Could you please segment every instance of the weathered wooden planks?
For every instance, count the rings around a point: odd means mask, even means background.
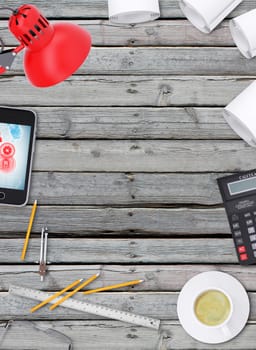
[[[83,66],[80,70],[80,73],[91,74],[105,74],[118,75],[125,74],[148,75],[168,75],[226,75],[249,75],[256,71],[256,60],[246,60],[236,48],[183,48],[179,47],[173,48],[158,48],[157,50],[154,48],[94,48]]]
[[[109,320],[93,321],[69,321],[47,321],[35,322],[35,326],[45,329],[52,328],[67,335],[72,339],[75,349],[80,350],[84,350],[85,346],[91,350],[98,350],[99,348],[103,350],[132,350],[136,349],[145,350],[156,350],[159,337],[157,332],[144,328]],[[196,341],[188,335],[184,331],[177,321],[163,321],[164,340],[165,350],[193,350],[197,349],[204,350],[208,349],[217,350],[251,350],[255,350],[255,331],[256,327],[254,322],[250,322],[238,337],[229,342],[210,346]],[[41,338],[41,345],[40,350],[48,350],[50,345],[52,350],[60,350],[60,343],[48,336],[31,328],[30,329],[29,338],[24,331],[24,327],[22,323],[18,322],[14,325],[15,339],[20,340],[21,347],[14,347],[18,350],[24,350],[22,343],[26,345],[26,350],[34,350],[34,344]],[[5,350],[13,350],[13,346],[19,346],[11,336],[6,339]],[[65,346],[62,342],[62,349],[66,350]]]
[[[72,6],[70,6],[70,2],[66,0],[61,0],[56,3],[51,3],[50,6],[42,0],[38,0],[33,3],[40,8],[44,15],[50,17],[67,17],[75,18],[73,17],[84,18],[104,18],[108,17],[108,11],[107,0],[80,0],[72,1]],[[184,16],[179,8],[179,0],[160,0],[161,18],[179,18]],[[235,16],[250,10],[254,8],[255,4],[253,0],[245,0],[242,4],[237,7],[230,16]],[[20,2],[16,0],[8,1],[9,5],[15,8],[20,7]],[[6,12],[6,17],[9,16],[11,12]],[[2,17],[5,13],[5,12],[1,12]]]
[[[237,263],[237,259],[232,239],[219,238],[211,239],[208,238],[194,239],[185,238],[181,239],[163,239],[159,238],[155,239],[136,239],[118,238],[112,239],[78,238],[74,239],[61,237],[59,239],[53,238],[49,235],[49,250],[48,259],[50,263],[86,264],[110,264],[114,263],[121,264],[168,264],[187,264],[194,263],[198,264]],[[1,264],[20,263],[20,253],[23,241],[22,239],[6,239],[0,239],[1,245]],[[40,244],[40,239],[30,239],[28,251],[26,258],[26,263],[34,263],[39,260]]]
[[[87,297],[81,293],[77,293],[75,298],[82,301],[86,301],[107,306],[129,312],[135,312],[139,314],[156,318],[163,320],[176,320],[178,319],[176,310],[177,304],[178,293],[173,293],[163,292],[159,293],[155,292],[149,292],[145,293],[141,292],[110,292],[108,293],[99,293],[93,294]],[[54,319],[63,320],[67,319],[72,320],[87,320],[102,319],[104,318],[93,315],[60,307],[50,313],[48,307],[43,308],[32,314],[29,313],[30,308],[39,303],[38,302],[6,293],[0,293],[0,311],[2,315],[5,315],[4,320],[16,318],[33,319],[49,320]],[[256,320],[256,293],[249,293],[251,305],[251,309],[250,320]],[[23,283],[23,286],[29,286]]]
[[[243,284],[247,291],[256,291],[255,282],[256,266],[243,267],[239,265],[207,264],[202,265],[198,264],[190,265],[186,264],[178,265],[168,265],[164,263],[165,254],[161,265],[144,264],[124,265],[117,265],[105,264],[97,265],[93,264],[73,265],[48,265],[48,272],[43,284],[41,283],[38,272],[38,265],[2,265],[1,269],[0,292],[7,292],[10,284],[33,286],[33,288],[48,291],[55,291],[60,290],[65,286],[77,279],[86,278],[100,272],[100,277],[94,281],[90,288],[99,288],[108,285],[116,284],[124,281],[136,279],[143,279],[144,283],[139,284],[134,288],[124,288],[113,291],[140,292],[158,292],[156,293],[167,292],[180,291],[184,284],[191,278],[200,273],[208,271],[221,271],[229,274],[235,277]],[[169,252],[170,256],[173,253]]]
[[[246,60],[240,53],[237,48],[226,48],[206,47],[208,48],[193,47],[183,48],[179,47],[137,48],[112,48],[101,48],[92,48],[91,52],[87,59],[76,74],[89,75],[107,75],[116,76],[127,74],[143,76],[148,75],[198,75],[202,76],[206,75],[248,75],[255,74],[256,68],[256,60]],[[9,74],[23,74],[23,70],[22,55],[19,55]]]
[[[255,150],[247,146],[232,131],[222,117],[222,107],[245,88],[255,77],[256,66],[254,60],[246,61],[234,46],[226,20],[210,35],[201,34],[185,19],[178,7],[178,0],[160,0],[161,20],[134,26],[114,26],[107,19],[107,0],[60,1],[48,4],[41,0],[34,3],[50,18],[75,22],[91,32],[94,46],[88,60],[75,75],[58,86],[48,89],[34,89],[23,77],[22,55],[17,58],[12,72],[1,76],[1,105],[28,106],[39,114],[39,127],[30,200],[38,198],[39,206],[25,264],[21,264],[20,253],[31,208],[1,208],[0,251],[0,291],[6,292],[10,283],[14,283],[51,291],[57,290],[75,279],[88,276],[100,270],[102,275],[92,286],[101,286],[135,278],[145,278],[145,283],[123,292],[92,295],[90,300],[157,317],[166,320],[166,350],[223,349],[255,350],[255,323],[256,317],[255,266],[242,268],[238,264],[224,208],[214,208],[222,203],[215,179],[229,172],[254,168]],[[213,346],[198,343],[186,334],[177,321],[176,307],[178,292],[187,280],[198,273],[211,270],[220,270],[237,277],[251,293],[251,321],[241,335],[229,343]],[[30,315],[28,310],[35,302],[7,298],[6,293],[0,293],[0,319],[5,320],[11,318],[48,320],[37,324],[45,327],[56,328],[72,338],[76,349],[137,350],[156,350],[157,337],[149,330],[60,309],[51,315],[46,308],[36,315]],[[28,343],[24,343],[26,334],[21,321],[7,350],[13,350],[19,343],[22,350],[38,348],[56,350],[60,347],[41,336],[39,331],[30,331]],[[39,282],[38,267],[41,228],[45,223],[49,228],[49,259],[51,263],[45,283]],[[17,43],[6,28],[6,19],[0,22],[2,35],[7,45],[13,46]],[[238,15],[255,7],[255,1],[245,0],[229,17]],[[21,5],[15,0],[4,5],[17,6]]]
[[[144,23],[133,26],[117,26],[112,24],[107,20],[70,20],[68,21],[80,26],[89,31],[92,37],[93,46],[102,46],[106,47],[113,46],[127,46],[131,47],[144,46],[222,46],[235,46],[230,33],[228,21],[224,21],[218,28],[209,35],[205,35],[199,31],[186,20],[159,20],[156,22],[152,22]],[[1,36],[4,40],[6,46],[10,45],[11,46],[17,45],[17,40],[10,32],[6,26],[6,20],[1,20],[0,23]],[[62,20],[57,21],[52,21],[55,23],[62,22]]]
[[[30,107],[38,114],[38,123],[37,138],[85,139],[172,139],[239,139],[239,135],[236,135],[223,118],[223,108],[195,108],[191,107],[183,108],[171,108],[167,107],[163,108],[117,107],[74,107],[72,108],[68,107]]]
[[[170,76],[159,77],[153,76],[85,76],[73,76],[60,84],[54,87],[46,89],[36,89],[29,84],[23,76],[11,76],[1,75],[0,77],[1,89],[1,97],[0,101],[2,105],[43,106],[109,106],[152,106],[157,107],[180,106],[224,106],[228,103],[252,82],[254,78],[242,77],[226,77]]]
[[[98,350],[99,348],[103,350],[132,350],[136,349],[145,350],[156,350],[159,337],[157,332],[144,328],[109,320],[95,321],[69,321],[47,321],[35,322],[35,326],[45,329],[52,328],[69,336],[73,341],[75,349],[80,350],[84,350],[85,346],[91,350]],[[193,350],[198,349],[203,350],[207,349],[218,350],[230,350],[231,348],[235,350],[255,350],[255,329],[256,327],[254,322],[250,322],[239,336],[235,338],[230,342],[210,346],[196,341],[188,335],[184,331],[177,321],[163,321],[164,340],[165,350]],[[13,350],[13,347],[18,350],[24,350],[22,343],[26,345],[26,350],[35,350],[34,344],[41,338],[41,345],[40,350],[48,350],[50,345],[52,350],[59,350],[61,344],[56,340],[30,327],[28,337],[22,323],[18,322],[14,325],[15,339],[20,340],[15,342],[13,337],[7,337],[5,345],[5,350]],[[65,346],[62,342],[62,349],[66,350]],[[17,343],[21,344],[19,348]]]
[[[77,171],[82,172],[90,171],[97,172],[105,171],[120,172],[219,172],[239,171],[252,168],[256,160],[256,154],[253,148],[248,146],[244,141],[168,141],[139,141],[135,140],[131,141],[82,141],[78,140],[72,141],[39,141],[36,146],[34,166],[34,170],[39,171],[60,171],[73,172]]]
[[[104,208],[64,205],[66,206],[39,206],[37,212],[33,227],[33,232],[40,232],[43,225],[47,224],[50,230],[55,234],[75,235],[90,237],[91,235],[100,237],[108,235],[117,236],[144,236],[148,235],[159,236],[186,235],[190,236],[194,234],[202,235],[230,233],[228,222],[224,209],[221,208],[217,209],[167,208],[122,208],[108,207]],[[1,223],[2,238],[7,234],[25,232],[30,212],[30,207],[17,209],[13,208],[9,209],[5,208],[1,209],[2,218]],[[72,196],[69,201],[72,203]]]
[[[33,204],[33,198],[40,198],[40,205],[53,205],[62,204],[69,205],[72,197],[72,203],[76,205],[123,205],[134,206],[138,205],[151,206],[155,205],[162,206],[173,204],[198,204],[214,205],[222,203],[222,201],[216,179],[225,175],[212,173],[204,174],[162,173],[164,174],[146,173],[86,173],[36,172],[32,174],[30,198],[29,203]]]

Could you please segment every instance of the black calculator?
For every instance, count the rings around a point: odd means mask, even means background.
[[[241,265],[248,265],[256,263],[256,169],[245,172],[239,173],[218,179],[218,185],[221,193],[228,218],[232,233],[238,258]]]

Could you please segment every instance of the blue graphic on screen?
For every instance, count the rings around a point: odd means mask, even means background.
[[[15,124],[0,123],[0,188],[6,188],[20,190],[24,190],[26,177],[26,171],[29,147],[30,138],[31,130],[31,126]]]

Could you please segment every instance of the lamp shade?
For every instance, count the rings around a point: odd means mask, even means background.
[[[234,131],[251,146],[256,147],[256,119],[255,115],[256,105],[256,81],[251,84],[240,94],[232,101],[228,104],[224,110],[224,116],[226,120]]]
[[[159,1],[157,0],[108,0],[109,17],[110,21],[114,23],[127,24],[133,24],[145,22],[149,21],[154,20],[160,16]]]
[[[183,12],[187,18],[196,28],[205,33],[209,33],[236,7],[244,0],[180,0],[180,7]]]
[[[88,55],[91,47],[91,38],[89,33],[77,25],[64,22],[54,24],[50,24],[42,15],[34,5],[23,5],[10,17],[9,24],[10,30],[25,48],[24,61],[24,70],[27,77],[32,84],[38,87],[48,87],[56,84],[64,80],[74,73],[82,64]]]
[[[256,8],[231,20],[230,23],[230,28],[233,39],[236,45],[242,54],[247,58],[253,58],[256,54]]]

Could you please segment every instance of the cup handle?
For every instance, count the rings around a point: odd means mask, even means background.
[[[225,325],[221,327],[222,333],[226,336],[228,337],[231,336],[231,332],[228,326],[226,325]]]

